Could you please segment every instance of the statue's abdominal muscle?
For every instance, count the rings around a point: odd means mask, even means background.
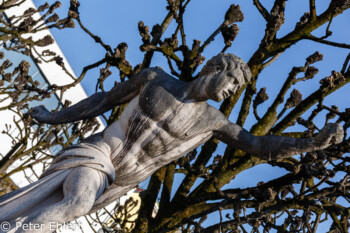
[[[211,132],[203,133],[192,129],[194,124],[190,112],[194,110],[188,106],[184,107],[184,112],[175,112],[168,110],[166,114],[162,114],[162,118],[157,121],[151,118],[141,108],[138,101],[139,97],[137,96],[130,102],[118,121],[115,122],[104,131],[104,136],[111,147],[111,155],[112,161],[116,169],[116,183],[120,183],[120,185],[126,185],[131,183],[129,182],[138,183],[145,179],[156,170],[160,167],[178,158],[207,140],[211,136]],[[184,128],[189,129],[184,132]]]

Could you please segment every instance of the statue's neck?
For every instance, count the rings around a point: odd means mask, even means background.
[[[207,101],[208,99],[207,93],[206,89],[208,85],[210,80],[209,78],[205,76],[202,76],[188,83],[187,84],[186,91],[188,98],[193,100],[194,101]]]

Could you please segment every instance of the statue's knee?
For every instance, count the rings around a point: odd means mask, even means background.
[[[65,201],[64,205],[67,207],[67,212],[74,214],[74,217],[79,217],[87,214],[91,209],[94,203],[94,200],[89,199],[91,198],[74,197]],[[73,209],[74,211],[71,210]]]

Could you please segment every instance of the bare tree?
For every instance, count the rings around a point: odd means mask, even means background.
[[[62,58],[45,47],[53,43],[53,39],[50,35],[46,35],[38,39],[33,39],[32,35],[49,28],[56,28],[61,29],[75,26],[71,17],[67,17],[62,20],[54,11],[61,6],[61,2],[56,2],[50,5],[47,3],[41,6],[36,9],[30,8],[24,11],[23,15],[15,16],[6,14],[7,11],[24,3],[26,1],[9,1],[2,1],[0,8],[1,13],[0,24],[0,39],[3,52],[0,52],[1,63],[0,68],[1,75],[0,86],[0,111],[10,111],[14,115],[13,122],[2,122],[6,124],[2,133],[10,137],[12,143],[12,147],[7,153],[2,155],[0,162],[1,186],[0,193],[5,193],[17,188],[15,184],[8,178],[18,172],[24,172],[27,178],[32,181],[25,171],[32,170],[32,174],[37,175],[33,167],[41,163],[44,170],[49,164],[52,158],[52,154],[48,150],[50,147],[55,146],[65,147],[73,143],[77,138],[83,138],[85,133],[96,130],[98,126],[96,119],[94,119],[70,125],[50,126],[39,124],[31,120],[27,113],[29,109],[29,105],[35,101],[39,102],[48,99],[56,97],[59,101],[57,106],[50,106],[57,110],[69,106],[70,102],[67,100],[63,103],[62,98],[64,91],[80,82],[84,73],[77,79],[71,74],[67,70],[62,62]],[[60,86],[54,84],[50,85],[44,85],[30,75],[31,66],[30,59],[34,59],[37,63],[44,62],[53,62],[62,67],[72,79],[72,82],[66,85]],[[23,54],[23,60],[18,63],[11,62],[14,57],[9,52],[14,52]],[[40,17],[35,18],[36,13],[41,13]],[[39,53],[39,48],[43,51]]]
[[[266,161],[231,147],[226,147],[223,155],[216,154],[219,141],[214,138],[182,158],[160,169],[151,176],[147,189],[141,195],[141,205],[134,229],[123,229],[129,232],[236,232],[317,232],[320,223],[329,220],[329,232],[349,232],[350,179],[349,136],[346,134],[342,143],[327,149],[280,160]],[[326,113],[324,122],[332,121],[342,125],[346,133],[350,125],[350,107],[342,110],[335,106],[328,106],[323,103],[330,94],[337,91],[350,81],[350,54],[345,58],[341,70],[336,70],[321,79],[319,86],[314,88],[314,92],[305,97],[296,89],[290,91],[296,83],[303,81],[307,82],[315,77],[318,71],[314,64],[322,61],[323,56],[318,52],[311,54],[302,61],[298,61],[284,80],[280,79],[282,87],[270,106],[260,117],[256,108],[268,98],[265,87],[257,90],[257,81],[263,78],[262,71],[276,60],[282,54],[304,39],[336,48],[350,49],[350,44],[330,41],[332,33],[330,29],[333,19],[350,8],[350,0],[334,0],[321,12],[316,12],[316,0],[309,0],[309,12],[305,13],[291,31],[282,36],[276,36],[285,22],[286,0],[275,0],[269,10],[258,0],[251,0],[266,23],[265,32],[258,47],[248,61],[254,79],[237,93],[224,100],[220,107],[221,112],[228,118],[234,107],[240,112],[236,124],[244,126],[249,113],[255,116],[255,123],[250,129],[251,134],[259,136],[268,134],[285,135],[293,137],[310,137],[317,134],[322,125],[316,125],[314,119]],[[104,91],[104,82],[110,75],[112,66],[120,71],[120,82],[130,78],[139,71],[150,66],[154,53],[159,53],[165,56],[168,62],[168,68],[174,76],[183,81],[190,81],[197,78],[197,68],[206,60],[202,55],[206,48],[220,34],[224,37],[224,43],[220,52],[225,52],[231,46],[239,31],[237,23],[244,20],[244,15],[239,6],[232,4],[222,18],[222,24],[203,42],[194,39],[192,45],[187,45],[184,20],[184,15],[191,0],[168,0],[167,14],[163,21],[150,28],[140,21],[138,27],[142,43],[140,49],[144,54],[143,60],[134,66],[126,59],[127,43],[122,43],[114,48],[92,32],[82,22],[79,12],[80,2],[71,0],[67,19],[48,21],[47,28],[61,28],[77,24],[98,44],[105,50],[105,55],[95,63],[84,68],[80,76],[69,85],[61,87],[55,86],[45,90],[36,90],[34,84],[22,84],[24,92],[29,88],[43,98],[46,93],[63,91],[81,81],[89,70],[101,66],[100,76],[97,80],[96,89]],[[259,164],[266,164],[279,167],[286,171],[285,175],[265,183],[260,182],[255,187],[231,189],[227,189],[223,187],[241,173]],[[33,42],[20,39],[20,35],[12,32],[21,29],[17,26],[5,32],[14,37],[23,48],[31,50]],[[124,109],[125,105],[115,107],[109,116],[105,116],[107,124],[114,122]],[[206,217],[212,213],[218,213],[220,221],[210,226],[205,223]],[[39,30],[27,16],[22,16],[25,30]],[[174,176],[180,173],[186,175],[177,190],[173,190]],[[170,38],[162,38],[172,20],[177,24]],[[293,124],[299,124],[305,127],[305,132],[286,133]],[[323,25],[327,25],[325,36],[317,37],[311,34]],[[106,232],[119,232],[124,230],[112,229],[116,224],[101,223]],[[44,18],[53,13],[53,5],[48,7],[49,14],[42,14]],[[14,105],[23,106],[18,104],[18,100],[8,93]],[[159,197],[159,208],[154,215],[154,208]],[[241,106],[235,106],[239,98],[243,99]],[[125,217],[114,222],[127,221]],[[14,83],[6,86],[15,89]],[[25,116],[21,121],[30,122]],[[339,199],[346,204],[340,206]],[[5,157],[5,163],[12,155]],[[59,60],[56,56],[55,61],[60,64]],[[34,147],[33,154],[39,147]],[[111,212],[111,219],[116,217]],[[48,131],[54,133],[56,129]]]

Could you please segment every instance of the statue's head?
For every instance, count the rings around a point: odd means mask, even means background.
[[[228,54],[220,53],[219,55],[215,56],[208,61],[199,74],[200,77],[204,77],[207,79],[209,79],[207,83],[206,92],[207,96],[211,99],[219,102],[233,94],[242,87],[242,86],[250,81],[252,75],[250,70],[247,64],[240,58],[232,54]]]

